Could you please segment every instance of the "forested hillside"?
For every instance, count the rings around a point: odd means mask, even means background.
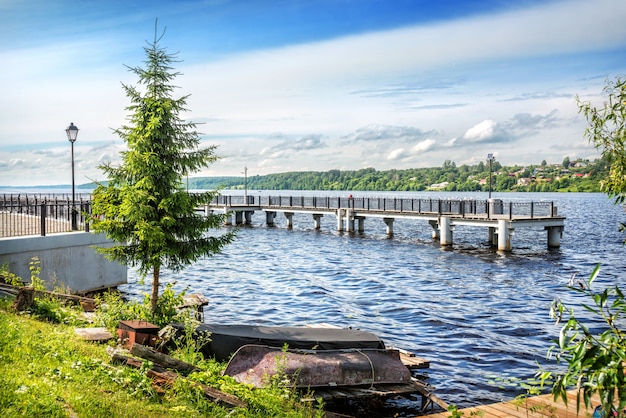
[[[470,166],[465,164],[460,166],[451,161],[445,161],[442,167],[421,168],[401,170],[378,171],[373,168],[369,168],[353,171],[332,170],[323,172],[291,172],[243,177],[206,177],[189,179],[189,189],[214,189],[220,187],[224,189],[273,190],[343,190],[366,191],[414,191],[431,190],[454,191],[489,191],[489,164],[485,162]],[[608,172],[608,163],[601,159],[591,162],[587,160],[571,161],[566,157],[561,164],[548,164],[544,161],[537,165],[523,166],[503,166],[495,160],[491,168],[492,191],[550,192],[554,191],[573,192],[600,192],[600,181]]]

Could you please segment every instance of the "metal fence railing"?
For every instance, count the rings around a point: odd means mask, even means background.
[[[557,217],[557,209],[553,201],[515,201],[505,202],[500,199],[434,199],[412,198],[361,198],[339,197],[290,196],[217,196],[210,204],[216,206],[257,206],[268,210],[272,208],[313,210],[318,209],[328,210],[341,209],[351,209],[372,212],[381,212],[390,214],[443,215],[468,218],[473,217],[495,219],[526,219],[549,218]]]
[[[86,215],[90,212],[90,201],[81,199],[75,200],[73,205],[71,199],[49,199],[36,196],[5,195],[0,198],[0,237],[11,237],[33,235],[39,235],[44,236],[48,234],[75,231],[89,231],[89,224],[86,219]]]

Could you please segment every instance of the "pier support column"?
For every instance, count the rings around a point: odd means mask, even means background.
[[[494,227],[488,227],[488,243],[489,241],[491,247],[496,247],[498,243],[497,233],[496,232],[496,228]]]
[[[292,229],[293,227],[293,213],[291,212],[284,212],[284,214],[287,220],[287,227],[288,229]]]
[[[435,240],[439,239],[440,235],[439,227],[437,221],[433,220],[428,220],[429,223],[432,228],[432,239]]]
[[[354,218],[357,220],[357,225],[358,225],[357,229],[358,233],[364,233],[364,223],[365,217],[361,216],[357,217]]]
[[[231,212],[226,209],[224,211],[225,218],[224,219],[224,224],[227,226],[232,226],[232,212]]]
[[[394,236],[393,235],[393,228],[394,218],[383,218],[383,220],[385,223],[387,228],[386,229],[386,233],[388,237]]]
[[[313,214],[314,224],[315,231],[321,229],[321,219],[323,216],[323,214]]]
[[[347,232],[354,232],[355,229],[355,225],[354,218],[352,214],[352,210],[348,209],[347,209],[345,213],[346,223],[346,228]]]
[[[548,248],[559,248],[562,236],[563,231],[563,227],[561,226],[556,226],[552,227],[545,227],[545,228],[548,232]]]
[[[241,225],[243,222],[243,212],[239,211],[235,211],[235,225]]]
[[[266,213],[266,225],[269,226],[275,226],[275,222],[276,212],[269,211],[267,212]]]
[[[499,219],[498,222],[498,251],[511,251],[511,230],[509,226],[510,223],[506,220]]]
[[[342,209],[338,209],[337,212],[337,231],[339,232],[343,232],[344,228],[343,222],[344,210]]]
[[[452,232],[451,223],[451,218],[442,216],[439,221],[440,239],[440,246],[449,246],[453,244]]]
[[[244,221],[245,225],[250,225],[252,222],[252,216],[254,213],[254,211],[244,211]]]

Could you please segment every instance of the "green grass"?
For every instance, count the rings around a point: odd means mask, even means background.
[[[27,416],[32,417],[190,417],[202,416],[225,417],[313,417],[322,415],[321,409],[300,404],[296,393],[291,389],[273,385],[267,389],[256,389],[237,383],[229,377],[220,375],[225,365],[211,360],[198,360],[198,366],[204,371],[188,376],[189,380],[201,382],[238,396],[248,403],[248,407],[235,409],[221,406],[205,398],[202,393],[187,381],[179,379],[174,385],[157,393],[143,371],[111,364],[105,345],[86,342],[76,337],[73,326],[61,323],[42,322],[29,314],[14,314],[10,308],[12,299],[0,298],[0,407],[3,417]]]

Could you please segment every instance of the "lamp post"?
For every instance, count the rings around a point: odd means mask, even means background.
[[[247,193],[247,172],[248,170],[246,165],[244,168],[244,200],[246,205],[248,204]]]
[[[493,154],[491,153],[489,153],[487,157],[487,159],[489,162],[489,183],[488,187],[489,195],[489,200],[491,200],[492,179],[492,163],[495,158]]]
[[[77,216],[75,204],[75,186],[74,163],[74,142],[76,141],[79,129],[71,122],[66,131],[67,137],[71,144],[71,156],[72,178],[72,196],[71,217],[71,221],[72,231],[77,231]]]

